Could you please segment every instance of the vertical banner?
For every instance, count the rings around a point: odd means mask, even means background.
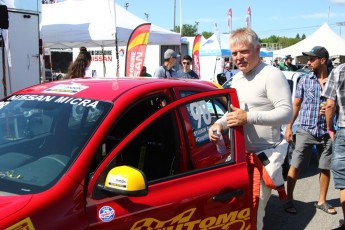
[[[246,18],[246,26],[247,28],[251,28],[251,10],[249,6],[248,8]]]
[[[135,28],[132,33],[129,39],[127,46],[126,58],[125,67],[125,76],[130,77],[139,77],[142,67],[144,64],[146,49],[148,43],[151,24],[152,23],[144,23]]]
[[[228,11],[228,33],[230,34],[232,30],[232,11],[231,7]]]
[[[193,66],[192,67],[193,71],[196,72],[199,77],[199,79],[201,79],[200,72],[200,66],[199,53],[200,49],[201,35],[196,35],[194,39],[192,53]]]

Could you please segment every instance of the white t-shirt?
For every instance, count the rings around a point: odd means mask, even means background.
[[[274,67],[261,62],[258,66],[254,68],[251,72],[244,75],[241,71],[234,75],[231,88],[236,88],[241,109],[247,111],[247,123],[243,127],[245,135],[246,149],[251,152],[255,152],[270,148],[280,142],[283,138],[281,135],[281,125],[289,123],[292,118],[292,107],[291,94],[287,80],[281,71],[275,67]],[[226,115],[225,115],[216,122],[222,125],[223,129],[227,129],[226,122]]]

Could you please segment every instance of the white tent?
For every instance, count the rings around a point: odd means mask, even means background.
[[[126,45],[130,35],[135,28],[139,25],[148,22],[132,14],[117,4],[115,9],[114,5],[114,0],[81,0],[77,1],[65,1],[53,4],[42,4],[42,10],[41,33],[44,48],[74,48],[82,46],[89,47],[115,47],[115,22],[116,26],[118,45]],[[167,30],[152,24],[149,39],[149,44],[168,45],[180,45],[180,34]]]
[[[212,36],[205,40],[203,42],[200,47],[200,56],[215,56],[230,57],[231,55],[229,44],[229,34],[219,34],[218,37],[216,32]],[[260,49],[260,56],[263,57],[270,57],[274,56],[272,51],[268,51],[264,49]]]
[[[315,46],[321,46],[325,47],[328,51],[330,56],[341,55],[345,55],[345,39],[338,35],[331,29],[327,23],[324,23],[321,27],[312,34],[305,39],[289,47],[279,50],[273,51],[273,57],[282,57],[286,55],[291,55],[292,57],[301,56],[303,52],[307,52],[311,50]]]

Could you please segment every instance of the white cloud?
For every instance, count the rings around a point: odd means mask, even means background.
[[[333,3],[340,4],[345,4],[345,0],[332,0]]]

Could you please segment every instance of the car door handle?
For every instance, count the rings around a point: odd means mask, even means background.
[[[243,189],[236,189],[236,190],[228,192],[214,196],[213,199],[215,201],[226,201],[232,199],[234,197],[240,196],[244,194]]]

